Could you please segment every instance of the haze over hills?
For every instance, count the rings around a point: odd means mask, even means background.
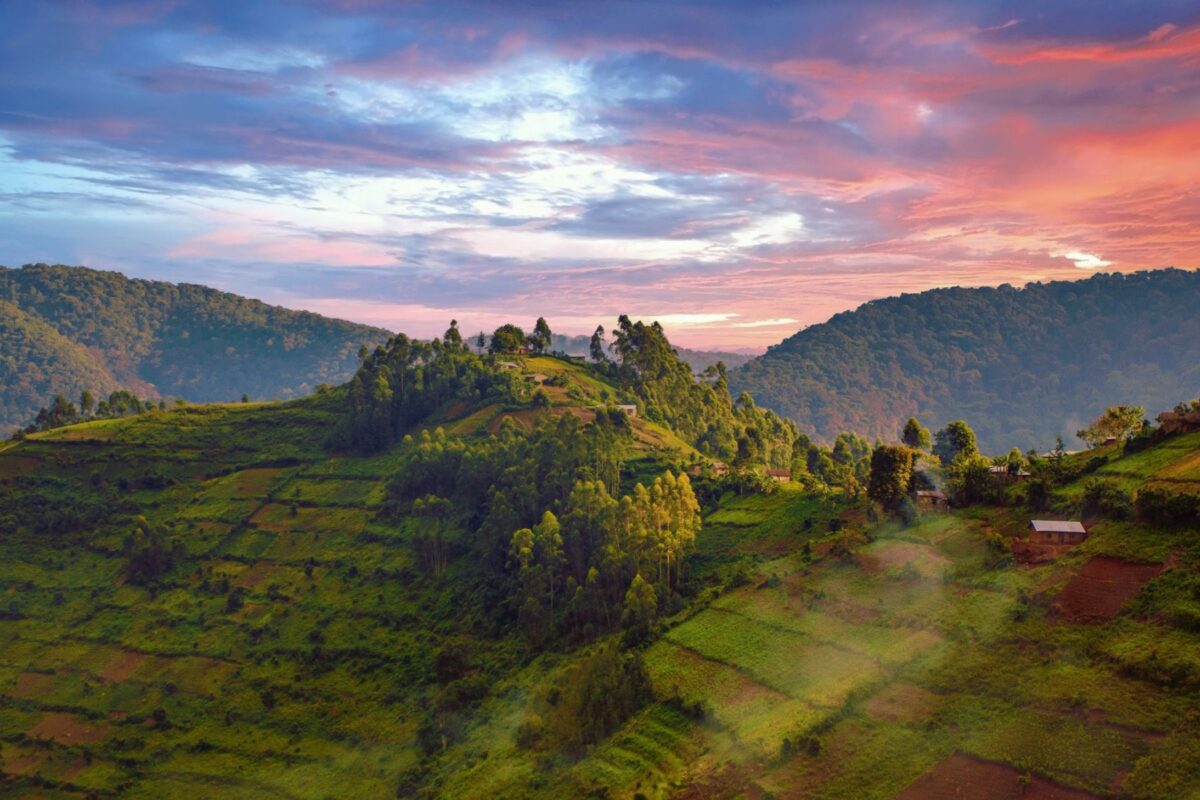
[[[1098,274],[1086,280],[1028,284],[1023,288],[948,288],[878,300],[797,333],[731,374],[732,391],[748,390],[758,402],[795,420],[802,430],[827,440],[848,429],[869,437],[894,438],[910,415],[936,428],[955,418],[966,418],[975,428],[981,447],[988,452],[1050,445],[1060,433],[1068,440],[1110,402],[1143,405],[1150,414],[1194,395],[1200,387],[1200,272],[1173,269],[1129,274]]]
[[[83,388],[106,393],[119,386],[149,397],[182,397],[195,401],[228,401],[246,394],[255,399],[288,398],[308,393],[319,383],[341,384],[355,372],[359,346],[383,343],[391,333],[382,329],[274,306],[203,286],[131,279],[116,272],[39,264],[16,269],[0,268],[0,376],[4,377],[0,406],[0,430],[24,424],[57,392],[75,398]]]
[[[16,269],[0,268],[0,399],[0,432],[25,424],[58,392],[74,400],[84,388],[103,395],[122,387],[149,398],[181,396],[192,402],[228,401],[247,393],[251,399],[283,399],[308,394],[319,383],[341,384],[354,374],[359,346],[375,347],[392,334],[384,329],[280,307],[202,286],[127,278],[119,273],[72,266],[37,264]],[[731,368],[750,359],[747,355],[676,348],[679,356],[697,372],[720,360]],[[590,336],[555,336],[553,349],[586,356]]]
[[[696,350],[675,345],[674,349],[677,355],[697,373],[718,362],[723,362],[728,369],[733,369],[748,362],[754,357],[750,354],[725,351]],[[552,349],[572,355],[589,357],[590,336],[582,335],[573,336],[557,334],[553,337]]]

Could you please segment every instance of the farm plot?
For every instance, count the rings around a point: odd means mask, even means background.
[[[1010,766],[955,753],[916,780],[900,794],[898,800],[957,800],[968,796],[977,800],[1097,800],[1096,796],[1087,792],[1062,786],[1037,775],[1025,776]]]
[[[355,480],[299,478],[288,483],[279,496],[282,500],[324,505],[361,505],[372,500],[382,499],[383,493],[383,483],[370,480]]]
[[[1069,581],[1057,598],[1056,606],[1065,618],[1071,621],[1106,619],[1114,617],[1125,603],[1132,599],[1144,585],[1159,575],[1165,569],[1163,564],[1137,564],[1106,556],[1097,556],[1088,561],[1076,576]]]
[[[262,530],[274,532],[335,533],[354,535],[362,531],[367,521],[365,511],[357,508],[291,506],[278,503],[270,503],[259,509],[250,520],[251,524]]]
[[[668,698],[678,698],[686,704],[697,706],[745,744],[754,746],[765,755],[773,755],[784,738],[809,727],[827,716],[827,712],[818,711],[805,702],[762,684],[741,671],[682,646],[661,640],[647,651],[645,659],[647,672],[657,696]]]
[[[691,649],[704,656],[737,668],[764,685],[818,707],[833,707],[841,705],[852,691],[881,678],[884,672],[875,660],[843,647],[820,643],[805,635],[770,627],[737,615],[709,609],[668,632],[665,637],[674,643]]]

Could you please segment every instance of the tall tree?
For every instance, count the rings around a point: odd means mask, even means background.
[[[521,328],[512,324],[504,324],[495,330],[490,340],[489,351],[494,354],[506,354],[515,353],[527,347],[527,337]]]
[[[871,456],[869,481],[867,490],[868,496],[889,510],[899,507],[907,495],[913,472],[914,451],[907,446],[887,445],[877,446]]]
[[[600,363],[604,363],[609,360],[605,351],[605,337],[606,333],[603,325],[598,325],[591,337],[589,349],[591,358],[594,362]]]
[[[539,317],[536,321],[534,329],[528,340],[528,344],[531,351],[537,353],[544,353],[549,347],[553,339],[553,335],[549,326],[544,317]]]
[[[443,335],[443,344],[448,348],[456,350],[463,348],[463,338],[458,328],[458,324],[456,320],[451,320],[450,326]]]
[[[1109,438],[1120,440],[1128,439],[1137,433],[1144,427],[1145,411],[1142,406],[1132,406],[1121,405],[1109,407],[1088,427],[1077,432],[1077,436],[1092,447],[1102,444]]]
[[[936,433],[933,453],[940,458],[943,464],[950,465],[960,454],[971,455],[979,453],[974,432],[964,420],[957,420],[950,423]]]
[[[901,440],[907,447],[918,450],[929,450],[931,443],[931,436],[930,431],[926,428],[914,417],[910,417],[905,425],[901,435]]]

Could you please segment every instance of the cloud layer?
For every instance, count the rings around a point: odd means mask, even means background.
[[[398,3],[345,0],[340,3],[18,2],[7,5],[0,60],[0,262],[56,261],[119,269],[140,276],[193,281],[423,335],[440,331],[452,315],[470,329],[545,314],[557,330],[583,332],[622,313],[661,319],[679,342],[692,345],[760,346],[872,297],[951,284],[986,284],[1085,275],[1092,270],[1200,266],[1200,6],[1188,3],[811,3]]]

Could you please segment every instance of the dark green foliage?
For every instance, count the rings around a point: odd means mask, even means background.
[[[168,572],[182,562],[184,551],[181,541],[174,539],[168,539],[163,531],[150,523],[143,517],[138,517],[134,531],[125,538],[124,551],[126,559],[126,575],[130,583],[137,585],[144,585],[156,583]]]
[[[955,420],[937,432],[932,451],[943,463],[949,465],[961,454],[974,455],[979,452],[974,431],[964,420]]]
[[[749,390],[761,404],[796,420],[804,431],[828,441],[840,431],[853,430],[869,437],[891,438],[912,415],[941,424],[960,417],[974,421],[984,451],[1044,446],[1072,419],[1090,419],[1114,401],[1163,409],[1196,392],[1196,364],[1200,362],[1200,273],[1177,269],[1128,274],[1100,274],[1083,281],[1040,283],[1017,287],[940,289],[871,302],[793,335],[731,375],[736,390]]]
[[[639,572],[634,578],[625,596],[622,614],[623,641],[628,646],[636,646],[649,638],[657,613],[657,598],[652,586],[643,579]]]
[[[485,358],[461,348],[444,346],[440,340],[426,343],[398,334],[367,357],[349,385],[349,407],[344,421],[333,437],[333,445],[364,451],[378,451],[390,447],[408,430],[444,404],[454,400],[515,402],[523,391],[512,371],[497,369]],[[493,336],[493,346],[499,340]]]
[[[1112,481],[1099,479],[1089,479],[1084,483],[1083,502],[1081,512],[1085,517],[1102,515],[1111,519],[1124,520],[1133,516],[1134,505],[1131,493]]]
[[[885,509],[894,510],[899,507],[908,494],[913,472],[914,451],[908,447],[895,445],[882,445],[876,447],[871,457],[869,481],[867,492],[869,497],[882,505]]]
[[[245,392],[256,398],[290,397],[307,394],[319,383],[341,383],[353,374],[358,347],[385,341],[389,333],[376,328],[285,309],[195,285],[128,279],[116,272],[39,264],[0,272],[0,429],[26,423],[55,392],[76,398],[84,388],[106,394],[124,385],[143,395],[182,396],[193,401],[226,401]]]
[[[523,330],[514,324],[505,324],[495,330],[492,335],[488,348],[490,353],[497,354],[505,354],[516,353],[526,348],[528,340]]]
[[[1137,517],[1142,520],[1156,525],[1171,526],[1193,525],[1200,524],[1200,496],[1172,491],[1168,489],[1155,487],[1147,487],[1139,490],[1135,502]]]
[[[539,317],[536,321],[533,332],[528,339],[528,345],[531,352],[539,354],[546,352],[549,348],[553,338],[553,336],[548,324],[543,317]]]
[[[564,676],[555,703],[546,717],[547,742],[556,748],[574,755],[582,753],[585,747],[599,742],[613,732],[646,701],[649,693],[641,663],[637,656],[623,653],[616,643],[611,641],[598,646],[596,650],[570,667]]]
[[[931,435],[928,429],[923,426],[916,418],[910,417],[906,423],[901,435],[901,442],[912,449],[927,450],[931,447]]]

